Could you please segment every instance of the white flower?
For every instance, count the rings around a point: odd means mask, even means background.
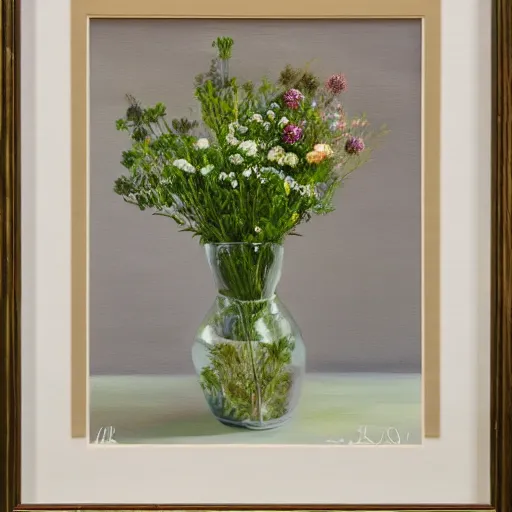
[[[276,116],[274,112],[272,110],[268,110],[266,114],[267,116],[270,120],[274,120]]]
[[[230,172],[228,175],[229,178],[231,179],[235,178],[235,174],[234,172]]]
[[[228,176],[225,172],[221,172],[219,175],[219,180],[225,180],[229,177]]]
[[[247,140],[240,143],[238,147],[239,149],[249,156],[255,156],[257,153],[257,143],[251,140]]]
[[[240,125],[239,125],[237,129],[238,129],[239,133],[243,134],[247,132],[248,131],[248,127]]]
[[[268,121],[264,122],[263,125],[264,129],[268,131],[269,130],[271,125],[270,124]]]
[[[275,146],[269,151],[267,156],[268,160],[272,161],[276,161],[278,160],[285,155],[285,150],[280,146]]]
[[[242,173],[243,176],[247,178],[251,176],[252,172],[252,171],[249,167],[249,169],[244,170]]]
[[[239,126],[238,122],[233,122],[228,125],[228,129],[230,134],[233,134],[234,132]]]
[[[251,119],[251,120],[259,123],[263,122],[263,119],[261,115],[259,114],[254,114]]]
[[[236,165],[239,165],[243,163],[244,159],[243,159],[242,155],[238,154],[230,155],[229,158],[228,158],[230,162]]]
[[[173,162],[173,165],[179,169],[185,172],[191,173],[195,173],[196,170],[195,167],[190,164],[187,160],[183,159],[178,159]]]
[[[237,180],[233,180],[231,183],[232,188],[236,188],[238,186],[238,182]]]
[[[265,184],[267,181],[267,179],[265,178],[263,178],[260,180],[261,184]]]
[[[211,172],[214,168],[215,167],[211,164],[208,165],[200,169],[201,174],[205,176]]]
[[[257,233],[259,233],[263,230],[258,226],[257,225],[254,229],[254,231]]]
[[[204,138],[203,138],[196,140],[195,147],[198,149],[205,149],[209,147],[209,143],[208,139]]]
[[[239,140],[231,133],[229,133],[226,137],[226,142],[227,140],[228,144],[235,146],[239,144]]]
[[[297,155],[294,153],[286,153],[283,159],[285,165],[289,165],[291,167],[295,167],[298,163],[299,159]]]
[[[279,122],[278,124],[281,126],[283,126],[289,123],[289,121],[286,117],[282,117]]]
[[[278,109],[280,108],[279,105],[280,104],[278,104],[274,102],[270,104],[270,108],[274,109]]]

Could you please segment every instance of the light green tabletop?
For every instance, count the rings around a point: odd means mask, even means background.
[[[421,377],[417,374],[307,374],[299,405],[292,420],[280,428],[267,431],[252,431],[224,426],[211,415],[195,376],[94,376],[90,378],[90,439],[94,442],[101,427],[115,427],[115,442],[131,444],[348,444],[352,443],[409,444],[421,443],[422,422],[421,415]]]

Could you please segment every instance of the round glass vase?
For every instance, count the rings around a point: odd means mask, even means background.
[[[257,430],[276,428],[289,420],[298,401],[305,369],[305,348],[300,330],[293,318],[276,295],[276,288],[280,278],[283,258],[283,246],[276,244],[223,243],[205,245],[207,259],[213,274],[218,294],[197,332],[192,352],[194,365],[207,402],[214,416],[223,424]]]

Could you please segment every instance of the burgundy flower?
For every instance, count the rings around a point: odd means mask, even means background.
[[[302,128],[298,126],[291,124],[287,124],[284,128],[282,138],[285,143],[289,144],[293,144],[297,142],[301,139],[303,132]]]
[[[358,138],[353,136],[349,136],[347,141],[345,145],[345,149],[347,153],[352,154],[358,154],[362,152],[365,148],[365,146],[364,141],[360,138]]]
[[[285,92],[283,96],[283,100],[286,106],[291,109],[296,109],[300,106],[300,102],[304,99],[304,95],[300,91],[296,89],[291,89]]]
[[[346,90],[347,86],[347,82],[345,76],[341,74],[332,75],[326,82],[325,87],[333,94],[338,94]]]

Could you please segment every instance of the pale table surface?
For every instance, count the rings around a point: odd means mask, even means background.
[[[421,377],[417,374],[307,374],[299,405],[291,421],[278,429],[266,431],[252,431],[221,425],[210,413],[195,376],[94,376],[90,378],[90,439],[94,442],[100,427],[114,426],[116,443],[135,444],[320,444],[381,443],[420,444],[422,436]]]

